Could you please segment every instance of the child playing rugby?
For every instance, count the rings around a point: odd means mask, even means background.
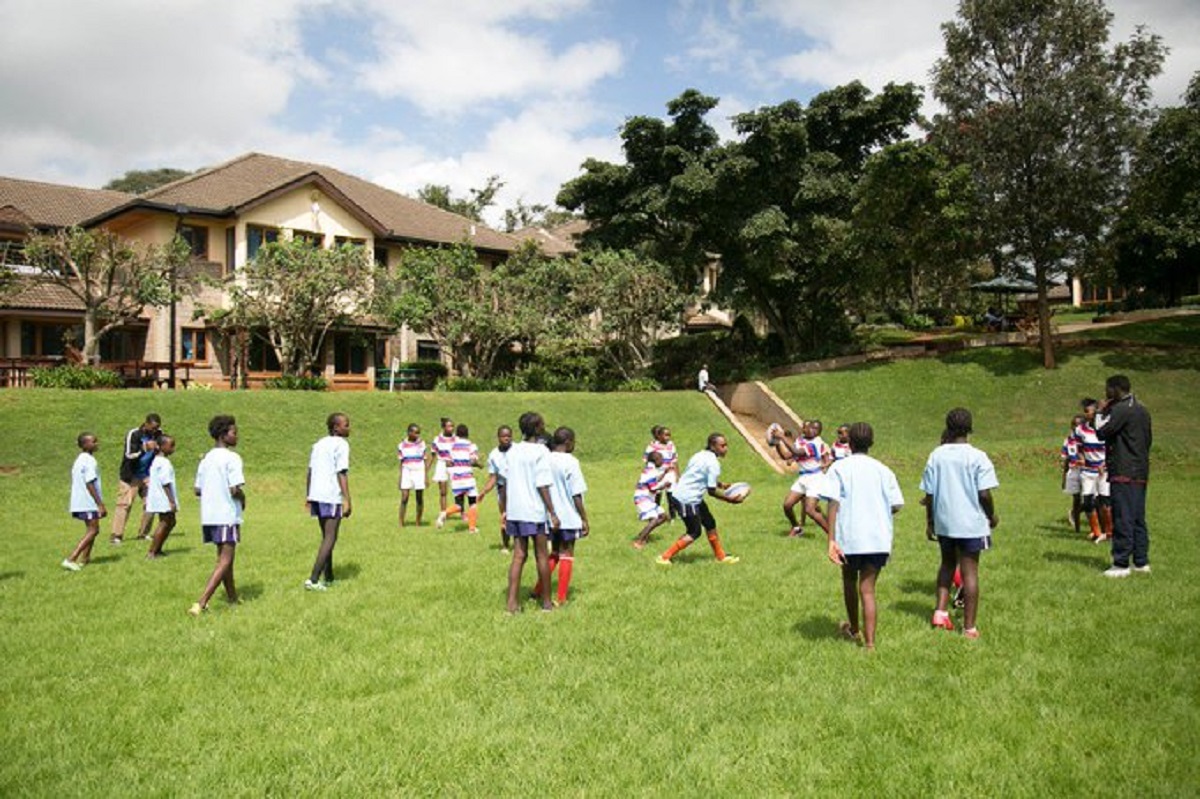
[[[477,446],[469,439],[469,430],[467,424],[459,424],[456,428],[449,466],[450,487],[458,513],[468,522],[468,533],[477,534],[477,487],[474,471],[479,465],[479,454]]]
[[[1061,489],[1072,498],[1072,505],[1068,517],[1068,523],[1077,535],[1080,531],[1081,499],[1081,474],[1082,458],[1076,433],[1077,429],[1085,421],[1083,416],[1077,414],[1072,420],[1069,432],[1062,444],[1060,456],[1062,468]]]
[[[198,601],[188,609],[188,614],[196,618],[207,610],[209,601],[219,585],[224,585],[228,602],[236,604],[238,599],[234,578],[234,559],[236,547],[240,540],[240,532],[246,501],[242,460],[233,450],[239,441],[235,417],[227,415],[218,415],[209,420],[208,431],[215,445],[204,457],[198,466],[194,489],[200,500],[200,511],[203,543],[213,543],[217,549],[217,563]]]
[[[790,431],[784,431],[784,437],[778,438],[776,444],[778,455],[797,463],[799,475],[790,488],[782,507],[790,526],[789,537],[798,537],[804,535],[803,522],[797,519],[794,507],[803,502],[802,514],[808,516],[828,535],[829,529],[827,520],[820,510],[818,502],[818,495],[825,470],[832,460],[830,449],[821,438],[822,426],[820,420],[810,420],[802,424],[800,435],[789,445],[786,439],[791,436]]]
[[[979,593],[979,560],[981,552],[991,547],[991,531],[998,526],[999,520],[991,493],[999,485],[994,467],[986,454],[968,443],[973,421],[970,411],[958,407],[947,414],[944,442],[930,454],[919,487],[926,495],[927,539],[939,542],[941,562],[937,576],[937,600],[931,624],[935,628],[954,630],[949,614],[950,591],[956,566],[961,569],[964,606],[964,636],[974,639],[979,637],[976,621]]]
[[[78,571],[89,562],[94,542],[99,532],[99,520],[107,515],[107,510],[102,499],[100,475],[94,453],[98,450],[99,439],[91,433],[83,432],[77,438],[77,445],[81,452],[74,461],[71,471],[71,490],[69,508],[71,515],[84,523],[85,533],[69,556],[60,565],[68,571]]]
[[[519,427],[524,439],[510,448],[505,465],[506,526],[508,534],[514,541],[513,556],[508,575],[507,610],[511,615],[520,611],[519,596],[520,579],[532,540],[541,592],[542,611],[554,610],[549,596],[550,580],[547,541],[550,530],[559,528],[560,523],[550,491],[553,479],[548,450],[541,442],[545,434],[543,417],[531,411],[520,416]]]
[[[505,528],[506,516],[505,476],[507,455],[513,443],[513,428],[502,424],[497,430],[497,446],[490,451],[487,461],[488,477],[479,496],[480,504],[488,493],[494,489],[497,495],[497,504],[499,512],[499,522],[501,541],[501,553],[508,554],[511,550],[510,539]]]
[[[694,454],[675,487],[670,500],[677,514],[685,522],[685,533],[655,560],[661,566],[671,566],[673,557],[700,537],[702,530],[706,535],[718,563],[733,564],[739,562],[740,558],[726,553],[721,543],[715,520],[705,502],[705,497],[710,496],[732,504],[738,504],[745,500],[745,494],[731,498],[724,492],[730,485],[719,481],[721,470],[719,460],[727,455],[728,445],[725,436],[715,432],[708,437],[706,449]]]
[[[328,434],[313,445],[306,480],[306,501],[311,516],[317,519],[322,539],[309,577],[303,585],[307,591],[325,591],[334,583],[333,552],[337,542],[341,519],[351,517],[352,507],[348,477],[350,454],[348,438],[350,434],[350,421],[345,413],[333,413],[328,416],[326,422]]]
[[[646,455],[642,471],[635,488],[633,499],[640,520],[644,521],[645,525],[631,545],[636,549],[642,550],[649,541],[650,534],[655,529],[668,521],[668,515],[657,499],[657,495],[667,474],[662,453],[656,450],[649,450]]]
[[[162,548],[167,538],[175,527],[178,508],[178,498],[174,467],[170,460],[176,449],[176,442],[172,436],[162,435],[159,440],[158,452],[151,465],[146,484],[145,510],[151,521],[156,513],[159,523],[154,531],[146,558],[153,560],[163,556]]]
[[[440,419],[441,431],[433,440],[429,456],[434,469],[432,480],[438,487],[439,491],[440,511],[436,521],[436,527],[440,528],[444,525],[448,513],[447,496],[447,487],[449,480],[449,464],[451,459],[455,426],[452,419],[444,417]]]
[[[867,454],[873,443],[873,430],[869,424],[860,422],[848,427],[847,432],[852,454],[831,466],[822,485],[821,496],[828,501],[828,557],[842,569],[843,597],[849,619],[840,626],[843,636],[856,641],[861,631],[866,649],[874,649],[876,625],[875,585],[878,575],[889,559],[893,541],[893,516],[905,503],[894,473],[886,466]],[[860,596],[862,608],[862,626],[859,622]]]
[[[426,460],[427,446],[420,436],[420,425],[413,423],[408,426],[405,438],[396,446],[400,472],[398,485],[401,497],[399,511],[399,527],[405,527],[407,507],[411,492],[415,492],[416,504],[416,525],[421,526],[424,506],[423,497],[426,484],[427,468]]]
[[[552,480],[550,491],[553,503],[559,517],[559,525],[551,531],[552,547],[548,570],[551,575],[558,569],[558,590],[553,604],[560,606],[566,604],[573,571],[575,542],[588,535],[590,529],[584,499],[587,487],[578,459],[573,455],[576,443],[574,430],[567,427],[560,427],[553,433],[552,448],[549,458]],[[540,585],[535,588],[535,595],[542,594]]]

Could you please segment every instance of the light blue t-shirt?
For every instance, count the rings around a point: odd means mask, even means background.
[[[487,461],[487,470],[488,474],[497,476],[497,485],[504,486],[506,481],[506,464],[508,451],[503,451],[498,447],[491,449]]]
[[[540,524],[548,523],[548,513],[537,488],[551,486],[553,481],[550,467],[549,452],[543,444],[523,441],[513,444],[509,450],[505,465],[506,512],[508,521],[529,522]],[[562,512],[555,504],[556,513]]]
[[[869,455],[856,453],[834,463],[825,475],[820,494],[823,499],[839,502],[834,539],[845,555],[891,553],[893,540],[893,507],[903,506],[904,500],[897,480],[891,469]]]
[[[675,499],[683,505],[696,505],[704,498],[710,488],[715,488],[718,484],[721,468],[718,457],[711,450],[705,449],[692,456],[672,492]]]
[[[925,467],[920,485],[921,491],[932,496],[935,534],[939,536],[955,538],[980,538],[990,535],[989,523],[977,497],[980,491],[997,488],[999,484],[993,464],[985,453],[969,444],[942,444],[932,452]]]
[[[578,459],[569,453],[551,452],[549,456],[553,481],[550,490],[555,510],[560,522],[560,528],[564,530],[578,530],[582,528],[582,518],[575,507],[574,496],[587,493],[587,486]]]
[[[97,463],[93,455],[81,451],[73,464],[71,472],[71,491],[69,509],[70,513],[83,512],[98,512],[98,507],[87,487],[88,483],[95,482],[97,493],[101,492],[101,481]]]

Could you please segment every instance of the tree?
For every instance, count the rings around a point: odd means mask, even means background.
[[[577,218],[574,214],[569,211],[538,203],[527,205],[523,200],[519,199],[515,207],[506,209],[504,213],[505,223],[505,231],[509,233],[526,228],[535,227],[549,229],[563,225]]]
[[[1164,52],[1160,39],[1140,29],[1128,42],[1108,49],[1112,16],[1099,0],[960,0],[957,19],[943,25],[945,52],[933,69],[934,94],[947,110],[937,121],[937,140],[957,160],[972,167],[993,247],[1004,254],[1007,267],[1031,266],[1037,286],[1039,325],[1044,367],[1056,365],[1047,294],[1050,277],[1085,262],[1112,223],[1125,186],[1126,165],[1151,97],[1147,82],[1160,70]]]
[[[284,375],[299,375],[315,371],[321,363],[324,343],[328,332],[336,326],[351,322],[354,315],[369,312],[374,282],[374,266],[363,248],[348,244],[332,249],[321,248],[302,238],[264,244],[239,274],[239,279],[228,285],[229,303],[227,309],[207,309],[208,315],[224,328],[259,330],[274,350]]]
[[[32,233],[25,244],[25,260],[39,279],[51,281],[74,295],[84,307],[83,356],[88,363],[98,363],[100,341],[109,332],[137,320],[146,306],[165,306],[172,300],[171,275],[185,269],[190,259],[190,249],[178,236],[166,246],[142,246],[126,240],[105,229],[88,230],[74,227],[52,233]]]
[[[854,228],[860,254],[868,275],[863,287],[873,289],[882,308],[895,308],[901,296],[912,313],[919,313],[922,306],[949,307],[966,287],[969,265],[982,254],[976,203],[969,169],[964,165],[951,165],[942,150],[928,142],[904,141],[884,148],[869,159],[856,190]]]
[[[449,185],[428,184],[418,190],[417,195],[419,200],[478,222],[483,222],[482,213],[495,203],[495,197],[505,184],[498,175],[491,175],[483,188],[473,188],[468,190],[468,198],[453,198]]]
[[[135,194],[141,194],[192,174],[188,171],[172,168],[161,168],[152,170],[129,170],[122,177],[113,179],[104,185],[104,189],[119,191]]]
[[[521,297],[507,294],[501,290],[495,273],[480,261],[474,247],[465,242],[453,246],[435,247],[413,247],[403,252],[386,288],[380,295],[379,310],[396,328],[404,325],[426,332],[451,354],[456,367],[465,376],[490,377],[502,350],[517,336],[514,312],[520,309]]]
[[[1163,110],[1154,123],[1135,160],[1131,191],[1115,233],[1116,274],[1124,284],[1143,286],[1162,293],[1170,304],[1178,304],[1183,294],[1196,291],[1200,270],[1200,71],[1191,78],[1182,106]]]
[[[619,165],[591,160],[584,163],[584,174],[567,183],[559,193],[559,205],[582,212],[591,225],[583,242],[618,249],[627,248],[671,266],[690,293],[711,261],[718,256],[723,270],[712,299],[765,317],[790,355],[829,349],[848,334],[843,308],[858,269],[851,232],[854,189],[870,152],[900,139],[915,120],[920,101],[915,87],[890,85],[876,96],[855,81],[814,97],[807,108],[794,100],[736,116],[732,122],[740,140],[722,145],[705,117],[718,101],[691,89],[667,105],[671,123],[644,117],[631,118],[622,129],[626,163]]]

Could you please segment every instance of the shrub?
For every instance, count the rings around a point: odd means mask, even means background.
[[[121,375],[109,369],[85,365],[64,364],[51,367],[34,367],[30,369],[30,376],[34,386],[41,388],[59,388],[83,390],[107,388],[120,388],[124,385]]]
[[[281,375],[283,376],[266,379],[263,384],[265,389],[299,391],[325,391],[328,387],[328,381],[322,377],[309,375]]]
[[[644,377],[642,378],[634,378],[623,381],[617,387],[616,391],[629,392],[640,392],[659,391],[663,387],[658,382],[652,378]]]

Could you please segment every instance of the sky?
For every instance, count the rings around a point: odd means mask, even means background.
[[[619,128],[631,115],[665,116],[665,104],[690,87],[721,99],[709,121],[727,137],[730,115],[795,98],[804,102],[820,91],[858,78],[875,91],[890,81],[925,84],[942,48],[940,24],[955,16],[950,0],[366,0],[0,0],[0,175],[96,188],[131,169],[205,168],[253,151],[326,164],[408,194],[429,183],[448,185],[456,197],[498,175],[505,185],[488,217],[493,224],[516,202],[552,204],[560,185],[578,174],[586,158],[621,161]],[[1126,39],[1140,23],[1161,36],[1170,50],[1163,73],[1153,84],[1158,105],[1176,105],[1200,61],[1200,0],[1109,0],[1115,41]]]

